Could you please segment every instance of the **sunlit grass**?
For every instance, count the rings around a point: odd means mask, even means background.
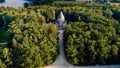
[[[67,5],[71,6],[69,5],[73,6],[71,5],[76,6],[87,6],[96,5],[100,5],[100,6],[104,5],[104,3],[100,3],[90,2],[84,2],[72,1],[55,1],[55,2],[51,4],[55,5],[53,4],[59,5],[57,4],[62,5]]]

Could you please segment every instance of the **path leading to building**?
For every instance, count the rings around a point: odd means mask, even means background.
[[[65,31],[61,30],[57,31],[59,32],[58,36],[59,38],[59,46],[60,54],[54,63],[45,67],[42,68],[120,68],[120,65],[106,65],[102,66],[104,65],[100,66],[99,65],[93,66],[76,66],[70,65],[67,61],[65,57],[63,43],[63,32]]]
[[[63,40],[63,32],[65,31],[62,30],[57,31],[59,32],[58,39],[59,37],[59,48],[60,54],[57,59],[53,64],[46,67],[47,68],[53,68],[53,67],[58,68],[61,67],[59,68],[65,67],[63,68],[68,67],[73,67],[73,66],[69,64],[66,60],[64,53]]]

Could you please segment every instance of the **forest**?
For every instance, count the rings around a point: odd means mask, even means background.
[[[31,68],[36,67],[42,67],[50,64],[54,62],[59,53],[58,51],[57,34],[57,28],[55,24],[51,24],[47,25],[46,21],[48,20],[50,19],[48,17],[47,20],[45,18],[42,14],[46,15],[46,17],[49,16],[51,20],[51,17],[55,18],[52,16],[50,16],[51,14],[50,11],[49,10],[50,15],[46,14],[46,12],[44,11],[41,12],[33,9],[33,10],[29,8],[21,8],[17,9],[11,8],[0,7],[0,31],[1,29],[0,36],[0,66],[1,68],[8,67],[27,67]],[[53,9],[53,15],[55,11]]]
[[[70,64],[77,65],[77,66],[82,65],[97,65],[95,64],[103,65],[116,64],[120,64],[120,34],[120,15],[120,11],[116,10],[120,8],[116,7],[108,7],[110,8],[101,6],[97,7],[98,6],[94,7],[90,6],[88,7],[84,7],[84,9],[78,8],[74,11],[73,12],[73,13],[70,17],[72,16],[71,20],[67,26],[66,25],[64,36],[64,42],[65,52],[66,58]],[[74,9],[70,10],[72,11]]]
[[[5,0],[0,0],[0,2],[5,2]]]
[[[103,65],[108,64],[120,64],[120,35],[120,15],[119,6],[114,6],[99,4],[72,4],[74,5],[66,4],[56,4],[52,3],[54,4],[35,6],[29,6],[25,8],[20,8],[16,9],[11,7],[5,7],[1,6],[0,9],[0,68],[11,67],[26,67],[30,68],[37,67],[43,67],[51,64],[55,61],[59,54],[58,39],[58,31],[57,27],[55,23],[56,18],[60,12],[62,10],[68,23],[65,28],[64,31],[64,42],[65,54],[67,61],[71,64],[79,66],[84,65],[94,65],[99,64]]]

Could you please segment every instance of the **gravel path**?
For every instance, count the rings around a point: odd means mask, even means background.
[[[57,68],[62,67],[66,68],[64,67],[73,67],[73,66],[69,64],[66,60],[64,53],[63,40],[63,30],[59,30],[59,36],[58,34],[59,40],[59,46],[60,54],[57,59],[53,64],[46,67],[47,68],[51,68],[56,67]]]
[[[45,67],[42,68],[120,68],[120,65],[106,65],[98,66],[100,65],[92,66],[74,66],[69,64],[66,60],[64,53],[63,40],[63,33],[64,31],[63,30],[59,30],[59,36],[58,34],[59,40],[59,46],[60,54],[54,63]]]

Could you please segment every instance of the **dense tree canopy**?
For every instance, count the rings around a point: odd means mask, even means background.
[[[30,1],[35,5],[40,5],[53,3],[55,0],[28,0]]]
[[[69,63],[76,65],[88,65],[105,64],[119,64],[120,58],[120,48],[119,41],[118,41],[120,37],[119,32],[119,19],[116,18],[117,14],[115,8],[109,9],[108,8],[104,9],[101,7],[102,8],[95,10],[97,9],[85,9],[80,11],[82,12],[75,11],[72,15],[72,21],[70,17],[69,21],[70,19],[70,23],[66,26],[64,36],[64,42],[66,57]],[[113,12],[111,11],[112,9],[113,11]],[[116,19],[118,20],[115,20]]]
[[[46,21],[50,21],[50,20],[54,19],[55,15],[54,17],[55,13],[54,10],[51,10],[51,12],[45,13],[47,11],[42,11],[29,9],[21,8],[20,9],[8,8],[1,7],[1,12],[2,12],[0,16],[1,20],[0,18],[1,29],[4,29],[4,31],[0,31],[3,33],[0,33],[0,42],[7,42],[6,46],[2,47],[2,45],[5,43],[0,43],[1,46],[0,51],[1,52],[0,55],[1,55],[0,60],[1,67],[29,67],[31,68],[36,67],[40,67],[48,65],[54,62],[56,59],[58,55],[58,51],[57,34],[57,29],[56,25],[52,24],[47,24]],[[50,17],[52,13],[53,17],[53,18]],[[6,33],[8,34],[6,35],[2,35]],[[8,39],[10,40],[8,41],[7,39]],[[45,18],[47,18],[48,16],[48,19]],[[8,38],[6,38],[7,37],[8,35]]]
[[[0,2],[5,2],[5,0],[0,0]]]
[[[36,67],[40,67],[48,65],[54,62],[59,54],[57,37],[58,33],[57,32],[58,30],[56,26],[53,22],[55,22],[55,20],[60,12],[60,11],[64,11],[63,12],[68,23],[68,24],[65,29],[64,36],[65,55],[69,63],[76,65],[84,65],[105,64],[119,64],[120,58],[120,29],[120,19],[117,17],[120,17],[119,10],[120,8],[115,6],[109,6],[98,4],[94,4],[90,5],[86,4],[85,5],[81,4],[71,4],[73,5],[67,4],[60,4],[54,5],[56,4],[52,4],[50,5],[44,5],[24,8],[15,9],[10,7],[4,8],[6,7],[0,7],[0,67],[29,67],[31,68]]]

